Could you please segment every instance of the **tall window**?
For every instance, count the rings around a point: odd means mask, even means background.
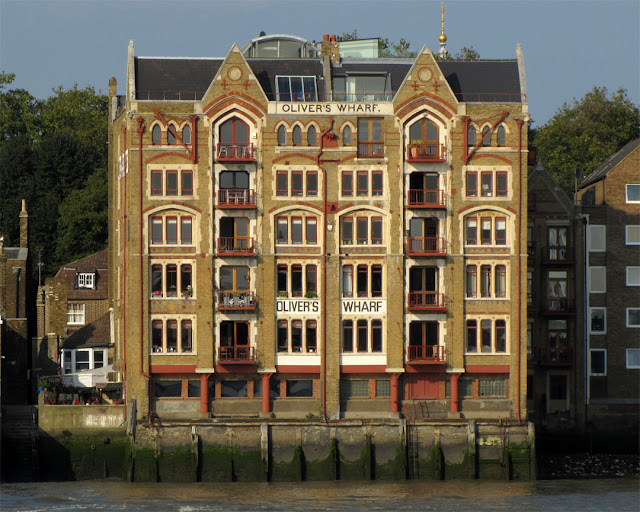
[[[342,348],[343,352],[352,353],[352,352],[363,353],[378,353],[383,351],[383,329],[382,320],[376,320],[359,319],[355,320],[347,319],[342,321]]]
[[[277,217],[276,223],[277,235],[277,244],[286,245],[290,244],[295,245],[313,245],[317,244],[317,217],[313,216],[292,216],[285,215]]]
[[[384,145],[382,129],[382,119],[378,118],[362,118],[358,120],[358,156],[363,157],[378,157],[383,156],[383,151]]]
[[[284,125],[280,125],[277,132],[277,136],[278,146],[282,146],[286,145],[286,129]]]
[[[505,128],[502,125],[498,127],[497,134],[497,146],[502,147],[506,145],[506,132]]]
[[[85,303],[67,303],[67,324],[74,325],[80,325],[85,323]]]
[[[354,296],[361,297],[381,297],[383,294],[383,288],[382,265],[378,264],[371,265],[363,264],[355,266],[351,264],[342,265],[342,294],[343,298],[350,298]]]
[[[343,128],[342,133],[342,142],[344,146],[350,146],[351,144],[351,128],[348,124]]]
[[[476,143],[476,132],[475,128],[471,125],[469,125],[467,132],[467,142],[469,147],[475,147]]]
[[[505,353],[507,349],[507,341],[506,320],[502,319],[469,319],[466,323],[466,352],[471,353]]]
[[[316,130],[315,126],[311,125],[307,131],[307,141],[309,146],[315,146],[316,144]]]
[[[182,353],[192,353],[194,350],[194,344],[193,321],[191,318],[182,318],[156,319],[151,320],[151,351],[154,353],[177,354]]]
[[[295,146],[300,146],[302,143],[302,139],[301,130],[300,126],[295,125],[293,129],[292,134],[292,144]]]
[[[243,121],[235,116],[220,125],[219,132],[219,157],[244,157],[249,146],[249,126]]]
[[[276,76],[276,92],[278,101],[317,101],[316,76]]]

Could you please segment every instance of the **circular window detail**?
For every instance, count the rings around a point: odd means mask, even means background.
[[[240,79],[242,76],[242,70],[238,67],[233,66],[235,67],[230,68],[228,72],[228,76],[230,80],[236,81]]]
[[[432,72],[430,68],[426,67],[423,67],[419,72],[419,79],[423,82],[428,82],[432,77]]]

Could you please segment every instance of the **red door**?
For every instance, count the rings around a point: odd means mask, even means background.
[[[409,376],[409,399],[439,399],[439,376],[431,374],[415,374]]]

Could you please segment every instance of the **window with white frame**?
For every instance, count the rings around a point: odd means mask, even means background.
[[[626,184],[625,189],[625,195],[626,203],[640,203],[640,184]]]
[[[155,169],[150,171],[150,195],[162,197],[183,196],[193,196],[194,186],[194,175],[193,170],[167,170]]]
[[[361,213],[354,216],[346,216],[341,219],[341,245],[383,245],[383,216],[364,214]]]
[[[287,352],[292,353],[317,353],[317,347],[318,325],[317,320],[287,319],[279,319],[277,325],[277,349],[279,353]]]
[[[507,353],[507,323],[505,319],[478,318],[479,319],[467,319],[466,324],[466,352],[476,354]]]
[[[640,307],[633,307],[629,308],[626,308],[626,327],[636,328],[640,328]]]
[[[625,225],[625,245],[640,245],[640,225]]]
[[[341,195],[344,197],[369,198],[383,195],[384,180],[383,171],[379,170],[368,171],[368,170],[345,170],[341,172]]]
[[[193,280],[193,262],[152,262],[151,267],[151,298],[155,299],[176,297],[189,298],[194,295]]]
[[[479,197],[483,198],[506,197],[509,195],[509,174],[507,171],[483,170],[467,170],[465,178],[465,191],[467,197]]]
[[[102,348],[65,349],[64,347],[61,352],[61,368],[62,374],[70,374],[93,369],[101,368],[107,365],[108,361],[108,348]]]
[[[626,286],[640,286],[640,266],[626,266]]]
[[[360,353],[378,353],[383,351],[383,335],[382,320],[376,319],[372,320],[362,319],[344,319],[342,323],[342,351],[346,353],[351,353],[355,352]]]
[[[298,101],[302,102],[309,101],[317,101],[316,76],[276,76],[276,93],[277,101]]]
[[[151,245],[193,245],[194,221],[193,216],[180,212],[167,212],[152,216],[150,219],[150,241]]]
[[[317,278],[318,266],[315,264],[291,263],[277,263],[277,278],[276,289],[278,297],[297,297],[316,298],[318,295],[318,276]]]
[[[606,249],[606,225],[589,225],[589,252],[604,252]]]
[[[466,270],[466,294],[467,298],[507,298],[507,269],[506,265],[499,264],[499,265],[487,263],[488,264],[479,264],[467,265]]]
[[[67,306],[67,324],[72,325],[83,325],[85,322],[85,303],[69,303]]]
[[[626,369],[640,369],[640,349],[632,348],[626,350]]]
[[[95,285],[95,273],[77,273],[77,288],[83,288],[94,289]]]
[[[606,349],[590,349],[590,376],[606,376]]]
[[[606,308],[595,307],[589,309],[590,315],[590,334],[606,334]]]
[[[347,298],[356,297],[360,298],[373,297],[381,297],[383,294],[383,266],[380,264],[344,264],[342,267],[342,297]]]
[[[503,246],[507,244],[507,218],[503,216],[489,212],[481,212],[483,213],[467,216],[465,219],[465,245],[470,246],[482,245],[483,246]]]
[[[606,293],[606,267],[589,267],[589,293]]]
[[[281,215],[276,218],[276,228],[277,232],[276,243],[279,245],[316,245],[318,242],[317,238],[318,230],[318,217],[306,212],[295,212]]]
[[[189,354],[194,352],[194,317],[188,317],[166,318],[164,317],[151,317],[151,352],[155,354]]]

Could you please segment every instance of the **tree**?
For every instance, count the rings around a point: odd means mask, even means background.
[[[0,75],[0,143],[5,141],[12,137],[20,135],[27,135],[33,139],[38,135],[39,131],[38,113],[41,103],[37,100],[25,90],[21,89],[6,89],[12,84],[15,79],[15,74],[2,72]]]
[[[610,95],[605,87],[595,87],[579,100],[575,100],[570,104],[564,103],[555,114],[544,126],[531,131],[530,145],[537,147],[538,154],[546,168],[569,194],[573,193],[576,168],[581,170],[584,178],[628,142],[640,136],[640,109],[628,99],[626,90],[621,89]]]
[[[454,59],[459,60],[472,60],[472,61],[480,59],[480,54],[473,48],[473,44],[468,47],[466,46],[463,47],[455,54]]]
[[[378,53],[380,58],[414,58],[417,56],[417,52],[408,50],[411,43],[402,38],[400,39],[398,43],[391,41],[387,38],[378,38]],[[343,33],[340,37],[340,41],[350,41],[358,39],[357,30],[356,28],[350,33]]]

